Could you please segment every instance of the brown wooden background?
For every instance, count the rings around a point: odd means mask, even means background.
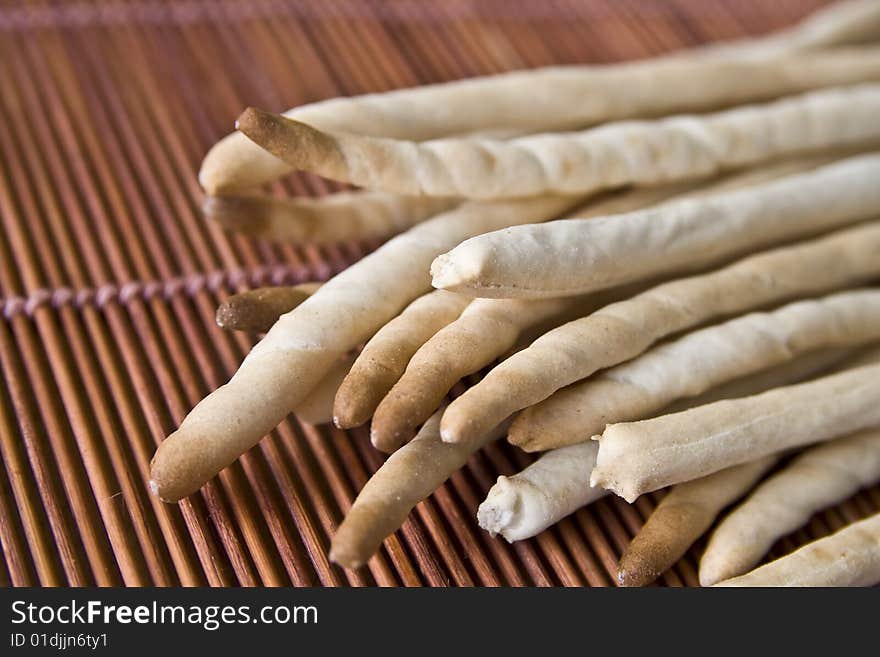
[[[0,2],[0,279],[0,583],[20,585],[610,585],[619,553],[655,503],[649,495],[631,507],[617,499],[600,501],[537,538],[514,546],[490,538],[473,521],[476,506],[496,476],[523,464],[522,455],[499,446],[482,453],[418,510],[368,567],[348,572],[327,564],[328,539],[365,478],[381,463],[363,431],[346,432],[287,423],[201,493],[176,507],[158,503],[145,489],[146,472],[154,447],[204,394],[228,378],[249,346],[247,339],[226,335],[212,324],[214,308],[227,293],[259,284],[325,278],[375,245],[278,246],[224,234],[199,217],[200,192],[195,175],[202,155],[248,103],[276,110],[325,97],[379,90],[552,63],[604,62],[650,55],[706,41],[760,33],[789,24],[821,3],[815,0],[614,0],[321,2],[139,1],[125,2]],[[880,508],[880,488],[822,515],[777,548],[785,550]],[[696,583],[693,553],[662,579],[668,585]],[[299,194],[325,192],[322,181],[301,176],[284,184]]]

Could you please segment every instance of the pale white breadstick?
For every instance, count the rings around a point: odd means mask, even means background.
[[[718,385],[785,362],[816,349],[862,345],[880,340],[880,289],[864,289],[838,293],[827,297],[796,302],[772,311],[752,313],[690,333],[674,341],[655,348],[632,360],[562,390],[520,415],[511,428],[509,441],[532,452],[584,441],[603,431],[606,424],[648,418],[677,399],[696,396]],[[548,437],[542,431],[536,436],[531,429],[535,422],[544,427],[547,414],[561,425],[577,426],[576,430]],[[560,411],[570,416],[560,418]]]
[[[743,189],[602,218],[577,219],[514,227],[473,237],[435,260],[431,267],[433,286],[479,297],[539,298],[580,294],[664,273],[673,273],[706,265],[749,251],[839,227],[880,213],[880,191],[875,183],[880,175],[880,153],[848,158],[819,168]]]
[[[716,402],[684,411],[637,422],[610,424],[598,438],[600,445],[596,466],[591,477],[591,484],[609,489],[631,502],[644,493],[707,475],[725,468],[798,446],[832,439],[866,428],[880,425],[880,365],[874,363],[803,383],[779,388],[754,396]]]
[[[352,353],[339,360],[319,382],[306,398],[295,407],[294,412],[299,420],[305,423],[315,425],[330,423],[333,418],[333,403],[337,390],[354,362],[356,354]]]
[[[844,363],[851,367],[858,366],[853,355],[860,354],[862,350],[840,348],[817,351],[761,372],[743,377],[711,389],[695,397],[681,399],[663,410],[664,414],[678,411],[723,399],[735,398],[816,376]],[[568,444],[566,436],[570,433],[580,435],[581,422],[579,416],[581,405],[580,395],[576,393],[569,396],[566,392],[587,382],[580,382],[558,391],[543,402],[525,409],[513,420],[508,435],[508,441],[526,451],[542,451]]]
[[[691,545],[712,525],[721,510],[745,494],[778,460],[778,456],[772,455],[755,461],[731,467],[699,479],[677,485],[664,497],[622,555],[618,565],[618,582],[624,586],[643,586],[653,581],[680,559]]]
[[[598,449],[594,440],[549,451],[522,472],[509,477],[502,477],[489,493],[478,514],[481,526],[490,531],[503,534],[509,540],[520,540],[536,534],[597,497],[603,489],[590,487],[590,478]],[[707,499],[703,494],[703,486],[683,484],[685,490],[673,496],[667,506],[680,514],[666,512],[653,523],[654,527],[627,562],[622,562],[626,569],[622,582],[629,585],[647,584],[649,573],[663,571],[693,542],[711,521],[719,508],[734,498],[737,484],[743,495],[752,476],[758,477],[758,466],[749,464],[703,478],[712,495]],[[758,393],[771,388],[796,382],[833,364],[843,367],[860,365],[880,358],[880,348],[869,354],[860,354],[847,360],[841,350],[806,356],[760,376],[747,377],[736,382],[736,386],[721,387],[711,390],[713,397],[705,396],[700,401],[707,402],[726,397]],[[674,518],[681,519],[668,531],[660,531],[661,527]],[[661,544],[654,547],[647,537],[662,538]],[[697,498],[686,513],[686,501],[692,497]],[[693,534],[698,525],[701,529],[698,534]]]
[[[413,357],[400,380],[378,407],[371,426],[372,441],[377,448],[390,453],[413,434],[416,428],[435,411],[454,384],[463,377],[477,371],[508,351],[529,330],[565,315],[581,316],[591,307],[600,307],[610,300],[608,295],[597,295],[586,298],[574,297],[534,300],[494,299],[476,299],[457,320],[438,332]],[[597,217],[653,205],[683,196],[696,197],[752,185],[833,161],[834,155],[826,155],[781,162],[765,167],[724,177],[707,185],[689,183],[651,188],[638,188],[612,194],[591,202],[577,213],[581,217]],[[624,297],[627,291],[613,291],[612,296]]]
[[[757,461],[734,466],[692,481],[673,486],[619,560],[618,580],[624,586],[644,586],[674,564],[714,521],[720,511],[750,490],[756,481],[778,461],[780,455],[771,455]],[[667,408],[665,412],[669,413],[718,400],[752,394],[805,379],[833,364],[836,371],[880,361],[880,348],[874,347],[844,358],[845,353],[852,354],[852,350],[831,350],[810,354],[757,375],[747,377],[727,385],[714,388],[700,397],[684,400]]]
[[[880,137],[880,127],[874,119],[880,109],[880,84],[867,84],[822,90],[761,105],[745,106],[713,114],[672,116],[665,119],[612,123],[577,133],[546,133],[504,140],[461,138],[414,143],[319,131],[308,125],[251,107],[238,118],[238,128],[252,140],[291,165],[336,180],[393,193],[490,199],[520,197],[551,193],[588,193],[630,185],[657,185],[708,177],[721,171],[799,154],[876,142]],[[880,49],[876,60],[880,69]]]
[[[589,473],[595,465],[598,446],[592,441],[549,451],[522,471],[510,477],[500,475],[476,513],[479,525],[493,536],[499,533],[510,542],[526,539],[536,535],[578,509],[606,495],[606,490],[589,486]]]
[[[370,478],[358,495],[332,540],[330,555],[332,561],[351,568],[361,565],[376,552],[384,539],[398,529],[412,509],[441,485],[456,471],[465,465],[470,456],[481,447],[500,435],[500,430],[484,437],[479,445],[447,445],[439,439],[439,412],[425,423],[414,439],[390,456],[377,472]]]
[[[791,553],[744,575],[720,582],[715,586],[730,587],[815,587],[870,586],[880,582],[880,513],[846,527],[831,535],[810,543]]]
[[[742,397],[797,382],[803,381],[834,372],[880,362],[880,346],[873,345],[860,349],[847,348],[827,349],[807,354],[778,366],[729,382],[690,399],[682,399],[668,406],[663,412],[669,414],[721,400]]]
[[[794,26],[769,35],[740,42],[710,44],[706,49],[721,55],[742,45],[739,56],[762,56],[770,53],[789,52],[798,52],[843,44],[866,43],[880,38],[880,4],[873,0],[839,0],[826,7],[819,9]]]
[[[699,574],[701,585],[708,586],[747,572],[756,565],[778,539],[802,526],[816,512],[846,499],[860,489],[880,481],[880,429],[870,429],[810,449],[802,453],[782,470],[764,482],[716,528],[700,561]]]
[[[659,339],[718,317],[729,316],[772,303],[844,287],[876,277],[880,272],[880,223],[873,222],[799,244],[756,254],[711,273],[671,281],[548,332],[525,349],[502,362],[449,406],[442,421],[444,440],[468,440],[481,434],[513,413],[544,400],[557,390],[589,376],[601,369],[618,364],[638,355]]]
[[[592,295],[588,298],[578,297],[532,300],[477,299],[452,323],[440,330],[413,355],[403,374],[390,391],[382,390],[383,397],[371,425],[371,435],[374,446],[384,451],[391,452],[412,436],[416,428],[436,410],[453,385],[463,377],[481,369],[506,352],[529,330],[555,318],[565,321],[601,306],[609,300],[608,295]],[[591,202],[579,212],[579,216],[597,216],[652,205],[684,193],[701,193],[705,190],[691,183],[646,189],[635,189],[609,195]],[[753,174],[727,177],[705,189],[730,185],[740,179],[752,179]],[[801,164],[784,163],[766,171],[765,175],[781,174],[790,167]]]
[[[381,328],[365,346],[339,388],[334,404],[333,416],[335,424],[343,429],[358,426],[370,419],[375,408],[404,372],[411,357],[432,336],[459,317],[472,300],[467,297],[435,289],[412,302],[400,315]]]
[[[549,67],[383,93],[327,100],[288,110],[286,116],[324,129],[381,137],[421,140],[479,131],[503,129],[524,132],[573,129],[608,121],[689,111],[700,111],[764,99],[818,87],[865,79],[866,63],[842,66],[846,53],[798,54],[794,52],[861,41],[880,32],[878,12],[867,5],[842,11],[835,8],[791,30],[767,37],[680,53],[665,58],[600,66]],[[253,144],[237,132],[222,139],[206,154],[198,178],[209,194],[256,187],[288,173],[292,168]],[[750,54],[761,61],[745,61]]]
[[[318,198],[285,198],[249,195],[208,197],[203,204],[203,214],[228,229],[271,240],[324,244],[343,241],[386,237],[406,229],[434,215],[452,208],[461,201],[437,197],[398,196],[381,192],[358,191],[337,193]]]
[[[606,303],[608,295],[587,299],[574,297],[529,301],[507,300],[477,300],[456,320],[438,331],[430,321],[416,340],[401,335],[395,320],[378,332],[371,342],[380,341],[384,351],[394,358],[393,365],[376,355],[368,344],[340,391],[336,405],[336,417],[340,426],[355,426],[366,422],[381,400],[380,410],[370,426],[374,446],[389,453],[412,435],[417,427],[435,411],[453,385],[463,377],[479,370],[510,349],[526,330],[558,317],[577,316]],[[577,215],[583,217],[598,216],[652,205],[683,194],[700,195],[751,184],[826,163],[833,156],[822,155],[817,157],[778,163],[758,170],[735,174],[704,186],[688,183],[644,189],[634,189],[608,195],[587,204]],[[405,326],[415,329],[426,321],[419,317],[410,317]],[[416,344],[421,338],[425,345]],[[413,357],[413,348],[419,349]]]
[[[413,227],[328,281],[316,293],[278,321],[263,340],[254,347],[230,382],[209,395],[193,409],[178,429],[159,446],[151,466],[151,489],[163,499],[174,501],[192,493],[257,442],[309,394],[338,358],[363,342],[397,314],[411,300],[430,289],[427,270],[432,257],[470,235],[518,222],[554,217],[579,203],[579,197],[543,197],[516,202],[498,203],[468,203]]]

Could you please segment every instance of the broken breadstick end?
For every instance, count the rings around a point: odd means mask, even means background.
[[[609,477],[604,466],[608,461],[613,461],[616,455],[608,449],[608,445],[605,444],[606,449],[603,455],[602,463],[597,462],[590,475],[590,486],[606,489],[625,499],[628,503],[633,503],[639,495],[633,495],[631,490],[622,490],[616,481]],[[601,442],[602,435],[593,435],[590,440]],[[617,445],[611,445],[612,449],[618,447]],[[622,450],[614,450],[619,454]]]
[[[449,253],[438,255],[431,265],[430,270],[433,288],[444,289],[458,292],[460,287],[462,293],[468,294],[468,284],[475,280],[480,280],[480,270],[470,271],[471,267],[466,266],[473,262],[480,262],[475,258],[466,258],[454,257]],[[466,242],[458,247],[464,246]]]
[[[478,508],[477,513],[478,524],[493,537],[500,533],[509,542],[513,542],[514,539],[509,538],[505,531],[513,524],[520,510],[520,499],[510,482],[508,477],[501,475]]]

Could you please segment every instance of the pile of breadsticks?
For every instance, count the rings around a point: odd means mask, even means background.
[[[480,526],[513,542],[532,536],[608,492],[632,501],[644,493],[672,487],[619,562],[619,581],[626,585],[647,584],[675,562],[707,530],[716,524],[700,564],[700,582],[736,585],[848,585],[880,582],[880,514],[755,569],[776,539],[804,524],[814,514],[880,479],[880,204],[880,1],[856,0],[832,6],[783,33],[654,59],[613,65],[549,68],[309,104],[279,115],[248,108],[238,119],[238,130],[211,149],[200,171],[207,216],[224,226],[268,239],[325,242],[400,234],[324,284],[258,289],[228,298],[217,312],[220,326],[265,334],[229,382],[202,400],[159,448],[152,463],[151,488],[167,502],[191,495],[294,411],[303,421],[353,427],[369,422],[374,447],[391,455],[361,491],[333,539],[330,558],[348,568],[363,564],[414,508],[489,441],[503,439],[541,457],[517,475],[499,477],[477,512]],[[292,199],[260,194],[259,187],[296,168],[364,188],[317,199]],[[447,405],[448,393],[462,378],[491,366],[484,378]],[[721,510],[744,498],[720,523]]]

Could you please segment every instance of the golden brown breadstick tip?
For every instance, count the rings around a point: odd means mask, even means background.
[[[747,492],[777,461],[777,457],[769,456],[757,461],[732,467],[702,478],[676,486],[665,496],[622,555],[618,567],[618,581],[620,585],[630,587],[643,586],[653,581],[675,563],[687,550],[712,524],[720,511]]]
[[[258,236],[262,236],[267,230],[271,216],[279,205],[283,204],[287,200],[268,196],[255,196],[242,195],[238,196],[207,196],[203,199],[201,210],[205,217],[218,223],[225,229],[235,232],[244,232]]]
[[[334,404],[334,423],[341,428],[349,428],[361,425],[368,421],[379,403],[404,372],[411,357],[431,336],[456,319],[471,301],[468,297],[436,290],[415,300],[397,317],[384,326],[366,345],[338,390]]]
[[[320,287],[321,283],[305,283],[294,286],[278,286],[258,288],[230,296],[219,305],[216,312],[216,324],[222,328],[257,333],[266,333],[281,316],[299,305]]]
[[[257,144],[280,159],[300,169],[309,170],[321,170],[326,177],[341,180],[346,168],[344,157],[337,147],[334,139],[319,130],[300,122],[253,107],[247,107],[237,119],[236,128]],[[334,177],[333,171],[339,172],[338,176]]]
[[[463,467],[472,454],[489,442],[500,437],[503,427],[473,444],[449,445],[441,441],[439,435],[439,411],[425,423],[413,440],[390,456],[382,466],[367,482],[332,539],[330,560],[352,569],[361,565],[378,550],[383,540],[401,526],[409,512],[421,501],[426,498],[457,470]]]
[[[201,207],[206,217],[217,222],[226,229],[270,240],[325,244],[343,241],[387,237],[454,206],[459,201],[438,197],[419,197],[392,195],[382,192],[357,191],[338,193],[316,198],[305,197],[283,198],[268,196],[208,196]]]

